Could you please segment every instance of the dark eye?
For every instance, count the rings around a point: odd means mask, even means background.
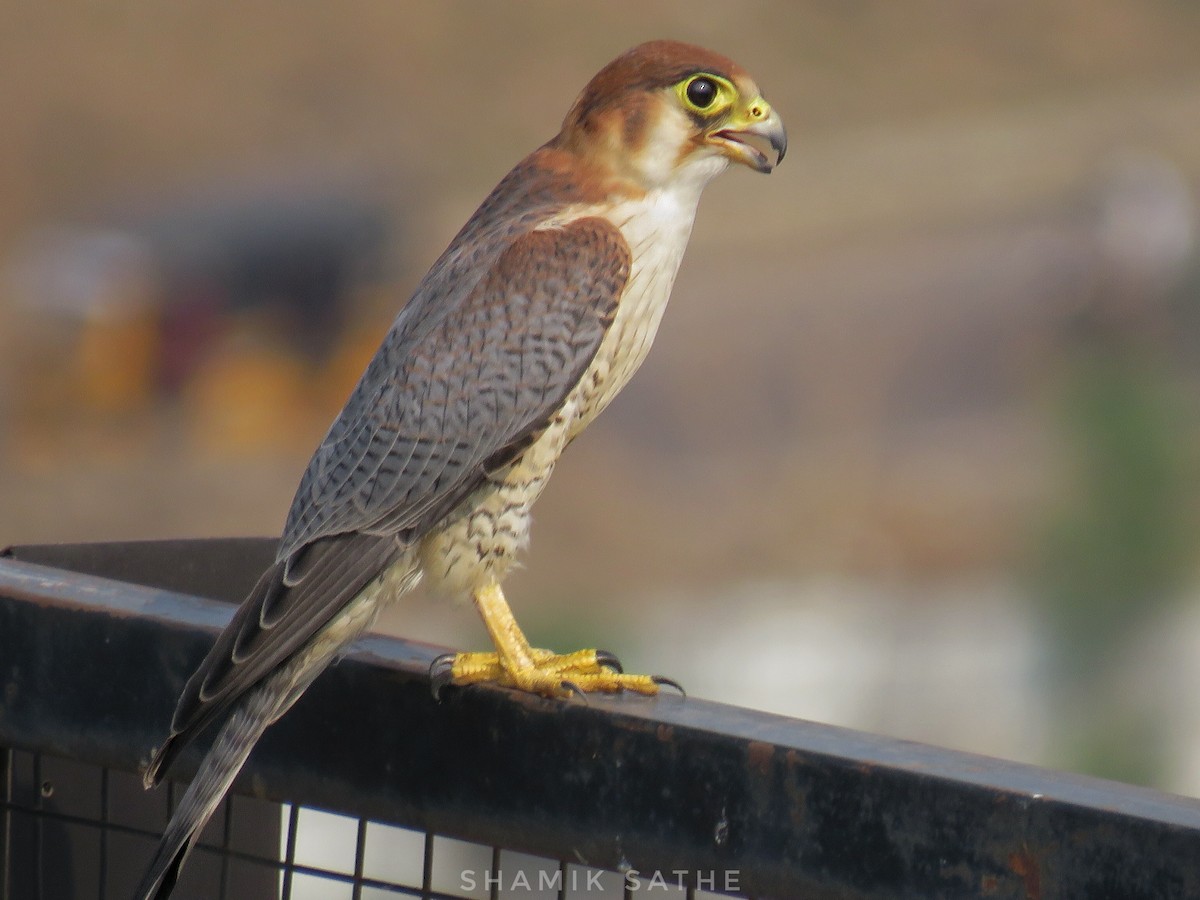
[[[701,76],[693,79],[686,87],[686,97],[696,108],[702,109],[709,107],[717,96],[718,86],[713,80],[707,77]]]

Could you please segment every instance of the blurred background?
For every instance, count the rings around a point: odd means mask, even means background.
[[[305,462],[411,288],[490,188],[523,155],[553,135],[578,89],[612,56],[645,39],[668,36],[712,46],[749,68],[790,129],[790,157],[769,180],[738,169],[710,186],[655,350],[634,383],[565,458],[537,510],[532,550],[507,591],[533,639],[563,649],[598,644],[620,653],[628,668],[677,676],[692,695],[1200,794],[1200,569],[1195,562],[1200,508],[1200,258],[1196,201],[1200,161],[1200,6],[1178,0],[852,0],[475,4],[198,2],[170,5],[4,4],[0,12],[0,83],[5,84],[0,191],[0,544],[278,533]],[[416,594],[381,623],[396,634],[468,647],[487,646],[475,614]]]

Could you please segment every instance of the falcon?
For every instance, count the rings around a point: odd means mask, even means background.
[[[496,651],[458,654],[434,663],[433,681],[458,685],[492,682],[552,698],[596,691],[654,694],[667,679],[624,673],[611,654],[589,650],[563,655],[531,647],[509,609],[500,582],[528,540],[531,510],[565,447],[612,401],[644,360],[657,330],[690,234],[702,188],[732,162],[766,174],[785,156],[786,136],[781,122],[746,71],[723,55],[675,41],[656,41],[637,46],[606,65],[577,96],[556,136],[517,164],[484,201],[415,289],[308,465],[293,501],[273,565],[262,575],[184,688],[167,737],[143,771],[146,788],[158,784],[183,747],[219,720],[223,724],[169,823],[135,900],[169,896],[190,849],[264,730],[287,711],[318,674],[371,625],[380,610],[423,578],[443,595],[470,596],[483,619]]]

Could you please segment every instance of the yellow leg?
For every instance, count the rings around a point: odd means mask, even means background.
[[[660,682],[674,684],[668,680],[645,675],[626,674],[615,668],[615,659],[594,650],[583,650],[561,655],[542,649],[532,648],[516,622],[499,585],[493,582],[476,592],[473,599],[498,652],[458,653],[449,664],[449,682],[458,685],[492,682],[551,697],[565,697],[575,693],[592,691],[613,692],[628,690],[648,695],[657,694]]]

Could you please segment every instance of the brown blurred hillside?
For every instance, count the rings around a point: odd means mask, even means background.
[[[628,392],[568,456],[542,503],[522,591],[590,597],[614,591],[830,570],[913,577],[1010,567],[1024,552],[1044,508],[1059,498],[1065,459],[1054,401],[1081,318],[1128,322],[1185,397],[1195,385],[1196,336],[1174,312],[1179,297],[1195,296],[1195,199],[1200,167],[1200,6],[1119,0],[734,3],[695,0],[685,3],[395,3],[186,5],[8,4],[0,34],[5,134],[0,147],[0,263],[17,267],[40,232],[65,225],[102,228],[250,183],[339,190],[377,202],[397,224],[380,269],[351,292],[344,337],[318,367],[296,354],[274,316],[246,317],[180,394],[136,407],[75,409],[72,390],[107,395],[103,376],[71,380],[83,346],[62,339],[60,361],[34,343],[40,312],[11,277],[0,292],[0,310],[11,324],[0,333],[0,543],[277,532],[299,473],[366,355],[421,273],[504,170],[553,132],[575,93],[601,64],[631,44],[660,35],[700,42],[737,58],[753,73],[790,128],[790,158],[769,180],[734,171],[710,188],[654,354]],[[144,345],[127,335],[114,353],[127,377]],[[1194,438],[1198,407],[1183,401],[1179,420]]]

